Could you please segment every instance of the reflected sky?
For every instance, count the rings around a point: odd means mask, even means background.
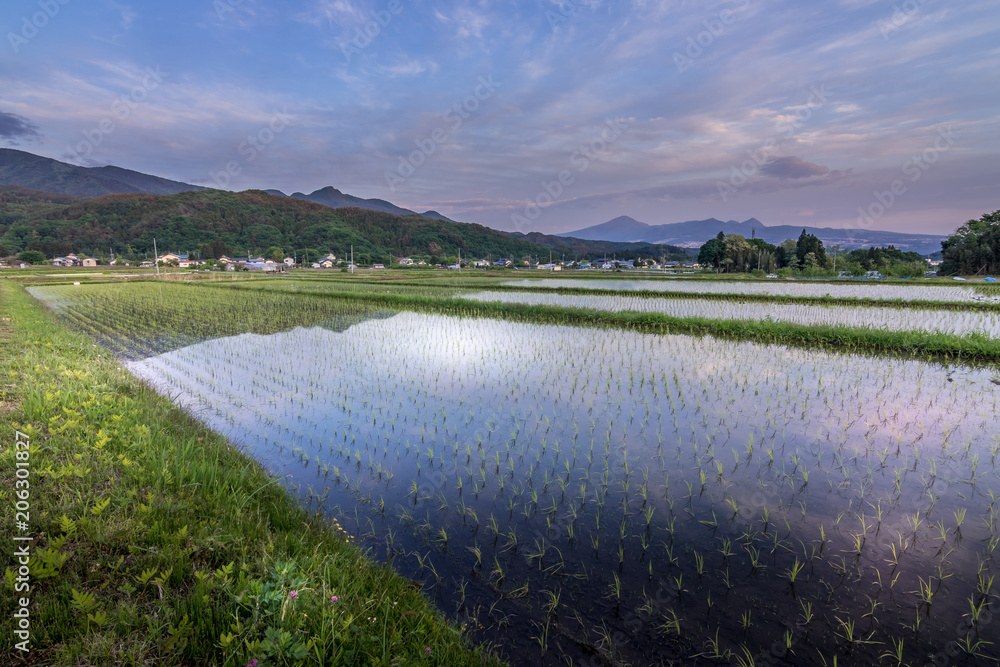
[[[759,627],[749,644],[762,648],[779,639],[800,598],[815,605],[813,650],[834,650],[839,618],[858,617],[896,535],[908,546],[891,606],[887,600],[874,629],[883,642],[910,623],[918,582],[947,568],[956,576],[937,600],[923,640],[908,649],[916,653],[948,640],[975,584],[974,567],[993,531],[988,491],[1000,491],[993,463],[1000,445],[997,391],[988,369],[810,351],[711,339],[404,313],[360,322],[340,331],[314,327],[220,338],[127,364],[131,371],[224,434],[332,513],[347,514],[376,556],[388,558],[405,573],[422,578],[448,611],[483,622],[482,638],[500,641],[517,664],[538,664],[542,657],[529,641],[547,591],[562,591],[560,656],[581,658],[602,623],[626,627],[622,609],[639,608],[656,590],[684,619],[687,636],[719,636],[733,648],[746,639],[737,627],[738,610],[752,608]],[[690,655],[696,649],[666,636],[646,620],[615,649],[621,657],[641,661],[651,655]],[[795,561],[807,560],[809,572],[790,592],[783,572]],[[956,511],[962,507],[970,517],[956,537]],[[852,534],[865,536],[862,552],[851,556]],[[732,613],[712,612],[712,600],[725,600]],[[616,580],[625,591],[617,602],[607,595]],[[732,557],[718,557],[727,541],[735,545]],[[698,575],[698,558],[708,559],[710,572]],[[915,511],[923,518],[915,530],[907,528]],[[501,578],[492,571],[494,559],[506,572]],[[483,553],[479,571],[472,549]]]

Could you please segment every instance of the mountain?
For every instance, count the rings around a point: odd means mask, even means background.
[[[170,180],[115,166],[83,167],[13,149],[0,149],[0,185],[15,185],[46,192],[89,197],[123,193],[139,193],[166,195],[190,191],[204,191],[210,188]],[[399,215],[418,215],[414,212],[380,199],[365,199],[344,193],[329,185],[310,194],[296,192],[290,197],[321,204],[333,208],[354,207]],[[423,217],[449,222],[454,222],[436,211],[428,211]],[[287,197],[281,190],[271,189],[263,191],[274,196]]]
[[[169,195],[120,193],[86,199],[30,190],[21,186],[0,186],[0,254],[13,254],[26,249],[39,250],[50,257],[71,252],[106,255],[110,247],[123,256],[149,256],[155,237],[159,251],[198,252],[207,257],[216,254],[261,254],[276,245],[283,253],[314,256],[331,252],[344,257],[353,245],[355,257],[362,262],[386,261],[389,256],[454,256],[460,251],[465,258],[506,257],[518,260],[525,256],[547,257],[550,248],[479,225],[438,220],[410,214],[404,216],[354,207],[332,209],[324,204],[252,190],[236,193],[219,190],[192,191]]]
[[[174,194],[186,191],[201,191],[209,188],[179,182],[154,176],[110,165],[96,168],[87,168],[87,170],[107,179],[123,183],[135,188],[140,192],[159,195]]]
[[[444,221],[451,222],[455,222],[450,219],[436,211],[431,210],[420,214],[423,217]]]
[[[77,166],[13,149],[0,149],[0,185],[17,185],[45,192],[90,197],[119,193],[174,194],[179,192],[205,190],[206,188],[152,176],[113,166],[91,168]]]
[[[678,245],[684,247],[698,247],[721,231],[726,234],[740,234],[748,238],[755,236],[773,244],[778,244],[787,239],[797,239],[803,230],[818,237],[825,245],[836,244],[849,248],[861,248],[892,245],[901,250],[918,252],[924,255],[940,250],[942,241],[948,237],[939,235],[914,234],[874,230],[806,227],[787,225],[768,226],[754,218],[739,222],[730,220],[725,222],[714,218],[657,225],[648,225],[625,215],[604,223],[567,233],[558,236],[595,240],[641,242]]]
[[[625,242],[590,240],[564,236],[549,235],[538,232],[532,232],[525,234],[514,232],[507,232],[508,236],[551,248],[553,259],[574,259],[584,256],[601,256],[608,257],[613,255],[620,259],[634,259],[638,257],[662,259],[668,261],[685,261],[697,256],[697,250],[670,245],[653,244],[644,242]]]
[[[307,195],[299,192],[291,194],[292,198],[310,201],[334,208],[340,208],[353,207],[390,213],[396,215],[417,215],[414,211],[399,207],[387,201],[379,199],[366,199],[343,193],[330,185]]]

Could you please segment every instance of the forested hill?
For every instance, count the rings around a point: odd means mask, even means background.
[[[241,255],[262,253],[269,248],[278,247],[289,253],[304,249],[345,255],[353,243],[356,258],[362,261],[380,261],[390,255],[454,255],[460,250],[463,258],[547,256],[549,249],[476,224],[457,223],[417,216],[402,216],[355,208],[334,209],[312,202],[277,196],[254,190],[237,193],[215,190],[163,195],[133,193],[108,195],[91,199],[78,199],[20,188],[1,187],[0,200],[0,253],[11,254],[27,249],[38,249],[50,257],[71,252],[105,255],[110,247],[121,256],[151,254],[155,236],[159,252],[201,252],[205,257],[225,246],[227,253]]]

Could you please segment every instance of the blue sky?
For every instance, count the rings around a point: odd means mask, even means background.
[[[324,186],[507,230],[565,232],[626,215],[654,224],[712,217],[786,224],[947,233],[969,218],[1000,208],[1000,16],[994,0],[904,0],[661,2],[650,1],[428,2],[417,0],[307,0],[290,4],[261,0],[178,0],[168,3],[92,0],[6,0],[0,23],[0,144],[87,166],[111,164],[201,185],[311,192]]]

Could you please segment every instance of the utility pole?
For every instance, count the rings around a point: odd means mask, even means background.
[[[350,271],[352,275],[354,272],[354,268],[353,249],[353,243],[351,246]]]
[[[158,253],[156,247],[156,241],[154,236],[153,243],[154,241],[154,265],[156,268],[156,274],[159,278],[159,270]]]

